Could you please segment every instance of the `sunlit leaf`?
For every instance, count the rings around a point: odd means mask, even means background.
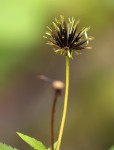
[[[18,150],[16,148],[12,148],[11,146],[1,143],[0,144],[0,150]]]
[[[25,135],[21,133],[17,133],[19,132],[16,133],[28,144],[36,150],[47,150],[47,148],[39,141],[38,141],[35,139],[29,136]]]

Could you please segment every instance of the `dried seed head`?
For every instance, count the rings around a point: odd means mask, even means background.
[[[48,27],[47,26],[48,30],[46,33],[46,36],[43,37],[48,39],[47,44],[53,47],[56,53],[62,55],[69,56],[67,57],[72,58],[72,55],[74,51],[76,55],[78,55],[80,54],[80,50],[85,49],[91,48],[89,46],[88,48],[89,40],[91,40],[92,39],[88,37],[87,32],[90,28],[91,27],[83,28],[78,32],[77,33],[77,28],[80,20],[76,21],[75,20],[73,17],[68,19],[68,21],[66,24],[65,18],[62,16],[60,16],[60,20],[59,20],[55,18],[55,21],[53,22],[52,23],[54,27],[54,29],[53,30]]]

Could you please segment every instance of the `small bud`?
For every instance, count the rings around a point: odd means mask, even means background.
[[[62,81],[56,80],[54,82],[53,80],[52,86],[54,89],[59,90],[63,90],[64,88],[64,83]]]

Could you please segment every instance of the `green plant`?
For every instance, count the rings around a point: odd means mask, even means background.
[[[59,150],[60,148],[63,132],[66,118],[68,101],[69,87],[69,60],[72,59],[73,59],[73,53],[75,53],[77,57],[78,54],[79,55],[81,50],[84,49],[90,49],[90,47],[88,47],[89,41],[92,39],[88,37],[87,32],[90,28],[91,27],[85,28],[81,28],[83,29],[78,32],[77,33],[77,29],[79,22],[79,21],[76,22],[74,18],[69,18],[67,24],[64,17],[62,16],[60,16],[60,20],[59,20],[55,18],[55,22],[53,22],[54,30],[50,29],[52,28],[47,27],[49,31],[45,34],[48,35],[43,37],[48,39],[47,44],[52,46],[54,49],[55,53],[60,55],[64,55],[66,60],[66,79],[65,94],[64,103],[63,112],[60,129],[58,138],[57,142],[53,143],[53,128],[52,131],[52,135],[51,148],[47,148],[39,141],[31,137],[18,132],[17,133],[23,140],[36,150]],[[8,147],[8,146],[3,147],[3,144],[2,147],[0,150],[9,150]],[[52,119],[54,117],[52,111]],[[53,120],[52,122],[52,129],[53,127]],[[53,109],[55,107],[54,105]],[[56,90],[58,90],[57,88]],[[15,148],[14,150],[16,150]]]
[[[12,147],[2,143],[0,143],[0,150],[18,150],[16,148],[12,148]]]
[[[74,18],[70,19],[69,17],[68,22],[67,24],[63,16],[60,16],[61,19],[59,20],[55,18],[55,22],[52,22],[53,26],[54,26],[54,30],[50,29],[52,28],[47,27],[49,31],[47,32],[46,33],[47,36],[44,36],[44,38],[48,39],[47,44],[53,47],[55,52],[56,53],[60,55],[64,55],[66,58],[66,83],[65,94],[64,103],[63,114],[60,129],[58,139],[57,149],[55,150],[59,150],[62,138],[65,121],[66,117],[67,109],[68,100],[69,86],[69,62],[70,58],[73,58],[73,54],[74,52],[77,56],[78,55],[80,54],[80,50],[85,49],[90,49],[90,47],[88,47],[89,41],[90,40],[92,39],[87,36],[87,32],[90,28],[91,27],[85,28],[84,28],[78,33],[77,34],[77,29],[79,22],[78,20],[76,23]]]

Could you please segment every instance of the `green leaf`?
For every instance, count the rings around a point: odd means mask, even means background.
[[[36,150],[47,150],[47,149],[41,142],[36,140],[36,139],[33,138],[28,136],[21,133],[17,133],[19,132],[16,133],[28,144]]]
[[[110,148],[108,149],[110,150],[114,150],[114,145]]]
[[[57,140],[54,144],[54,150],[56,150],[58,141]],[[48,148],[48,150],[51,150],[51,148]]]
[[[16,148],[12,148],[11,146],[1,143],[0,144],[0,150],[18,150]]]

